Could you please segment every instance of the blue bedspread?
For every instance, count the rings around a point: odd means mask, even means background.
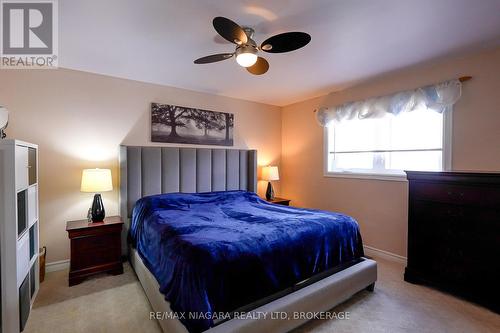
[[[214,325],[212,319],[189,319],[187,314],[197,312],[208,318],[211,313],[228,312],[287,288],[316,274],[362,256],[363,250],[358,224],[352,217],[337,213],[307,209],[302,209],[267,203],[253,193],[242,191],[228,191],[197,194],[174,193],[145,197],[136,202],[133,212],[130,237],[145,264],[160,284],[160,290],[169,302],[173,311],[185,314],[186,318],[179,318],[190,332],[200,332]]]

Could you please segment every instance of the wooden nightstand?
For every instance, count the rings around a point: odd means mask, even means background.
[[[282,205],[289,206],[291,200],[283,198],[275,197],[274,199],[268,200],[266,199],[268,202]]]
[[[75,285],[80,283],[86,278],[92,275],[105,272],[117,275],[123,273],[123,267],[121,257],[121,232],[123,223],[120,216],[106,217],[103,222],[92,223],[87,220],[68,221],[66,229],[71,242],[71,257],[69,277],[69,286]]]

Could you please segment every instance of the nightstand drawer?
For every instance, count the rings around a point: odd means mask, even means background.
[[[119,233],[112,233],[96,236],[86,236],[72,239],[71,246],[72,257],[71,260],[71,270],[77,270],[100,265],[110,262],[120,261],[121,253],[121,237]]]
[[[121,256],[119,251],[101,248],[96,250],[76,257],[71,260],[71,271],[76,271],[95,267],[106,264],[120,262],[121,260]]]
[[[120,233],[110,233],[97,236],[86,236],[73,239],[72,244],[74,247],[75,251],[82,252],[91,252],[116,248],[120,243]]]
[[[290,204],[291,199],[279,198],[281,197],[276,197],[272,199],[266,199],[266,201],[271,203],[287,206],[291,205]]]

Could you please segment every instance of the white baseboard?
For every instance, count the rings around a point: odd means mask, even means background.
[[[382,258],[387,260],[397,262],[406,265],[407,261],[406,257],[399,255],[383,250],[375,248],[370,246],[364,245],[364,250],[366,255]],[[66,269],[69,269],[70,263],[70,259],[52,262],[46,264],[46,270],[45,268],[46,273],[58,271]]]
[[[406,257],[383,250],[375,248],[370,246],[364,245],[364,250],[366,255],[371,256],[378,257],[391,261],[400,263],[406,265],[407,263],[407,259]]]
[[[68,259],[64,260],[58,261],[47,263],[46,264],[45,271],[46,273],[58,271],[62,270],[67,269],[70,267],[70,260]]]

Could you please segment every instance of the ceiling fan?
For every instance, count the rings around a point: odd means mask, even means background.
[[[213,25],[215,29],[223,38],[232,43],[236,44],[235,52],[231,53],[222,53],[207,56],[194,60],[194,64],[204,64],[216,62],[228,59],[235,56],[237,63],[241,66],[246,68],[249,73],[256,75],[261,75],[267,72],[269,68],[269,64],[266,59],[257,55],[259,51],[271,53],[281,53],[293,51],[303,47],[309,43],[312,37],[308,34],[303,32],[288,32],[279,34],[266,39],[259,47],[253,39],[254,29],[247,27],[241,27],[230,19],[223,17],[215,17],[213,20]]]

